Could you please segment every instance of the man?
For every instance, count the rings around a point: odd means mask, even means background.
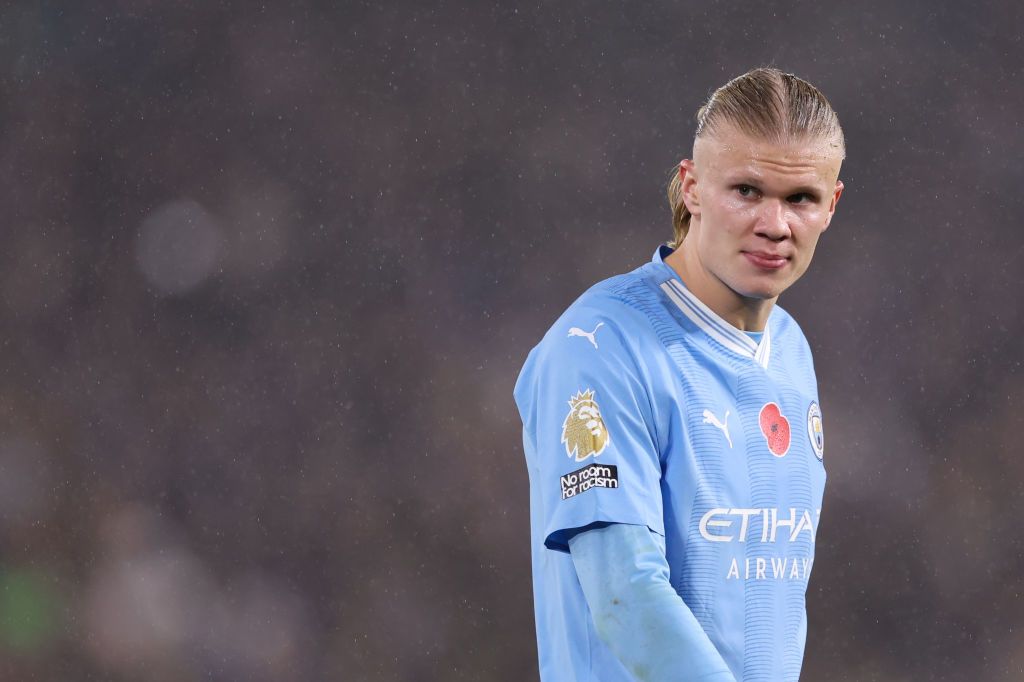
[[[535,609],[542,680],[797,681],[806,637],[805,597],[825,480],[822,421],[810,349],[796,322],[776,304],[777,298],[806,271],[819,237],[830,223],[844,185],[837,179],[846,148],[837,116],[822,94],[808,82],[773,69],[756,69],[720,87],[699,112],[692,158],[681,161],[669,188],[676,239],[656,251],[652,263],[595,285],[569,307],[530,354],[514,390],[522,419],[530,483]]]

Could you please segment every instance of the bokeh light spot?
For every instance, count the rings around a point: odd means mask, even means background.
[[[0,573],[0,639],[7,648],[18,650],[34,650],[52,637],[54,627],[53,602],[52,594],[43,581],[34,574],[26,571],[15,570]]]

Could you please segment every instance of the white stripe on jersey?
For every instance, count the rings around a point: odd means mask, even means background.
[[[685,315],[701,329],[723,346],[735,353],[754,360],[767,370],[770,355],[770,325],[766,324],[760,344],[755,343],[747,334],[737,329],[717,315],[677,280],[671,279],[662,283],[660,287]]]

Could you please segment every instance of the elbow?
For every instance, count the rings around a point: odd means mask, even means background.
[[[614,650],[616,641],[620,641],[620,636],[627,620],[624,613],[626,606],[619,598],[613,597],[603,601],[596,610],[591,612],[596,633],[603,643]]]

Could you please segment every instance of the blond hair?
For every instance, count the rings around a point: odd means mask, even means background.
[[[816,87],[792,74],[773,68],[757,68],[731,80],[713,92],[707,101],[696,113],[697,125],[695,139],[708,135],[712,135],[724,125],[732,125],[742,132],[754,137],[775,142],[783,142],[803,138],[830,138],[845,158],[845,141],[837,115],[826,98]],[[687,234],[691,215],[684,203],[679,167],[674,167],[668,189],[668,197],[672,213],[674,238],[668,245],[677,249]]]

